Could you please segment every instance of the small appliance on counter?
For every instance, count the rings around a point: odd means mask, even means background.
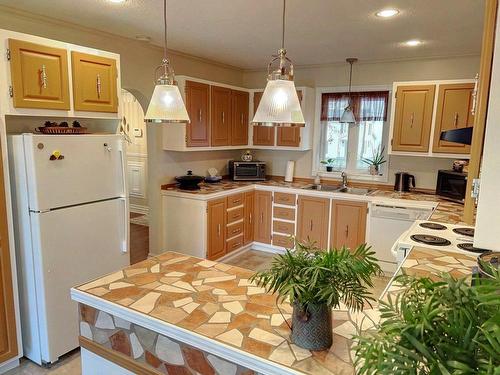
[[[266,162],[258,161],[238,161],[230,160],[228,166],[229,174],[233,180],[238,181],[262,181],[266,179]]]
[[[406,172],[398,172],[396,173],[395,174],[395,181],[394,190],[398,192],[409,192],[411,187],[415,188],[416,184],[415,178],[414,175],[412,175]]]
[[[201,182],[204,180],[204,177],[195,175],[194,176],[191,170],[188,170],[186,175],[182,176],[178,176],[174,178],[179,184],[179,188],[185,190],[196,190],[200,189],[199,184]]]
[[[439,170],[438,173],[436,189],[436,195],[437,195],[445,199],[460,203],[464,203],[465,196],[466,192],[467,180],[467,173],[457,172],[453,170]]]

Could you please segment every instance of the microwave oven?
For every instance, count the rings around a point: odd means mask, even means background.
[[[261,181],[266,179],[266,163],[259,161],[229,161],[229,174],[232,179],[236,181]]]
[[[439,170],[438,174],[436,190],[436,194],[442,198],[450,200],[461,203],[464,203],[466,191],[467,183],[467,174],[450,170]]]

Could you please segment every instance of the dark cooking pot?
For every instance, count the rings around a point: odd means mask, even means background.
[[[180,189],[189,190],[196,190],[200,188],[198,185],[202,180],[203,182],[204,177],[195,175],[194,176],[191,170],[187,170],[187,175],[175,177],[175,180],[180,183],[179,184]]]
[[[494,278],[494,274],[493,276],[488,268],[483,266],[486,264],[493,268],[499,269],[500,253],[498,252],[489,251],[482,254],[478,257],[478,269],[480,277],[489,278]]]

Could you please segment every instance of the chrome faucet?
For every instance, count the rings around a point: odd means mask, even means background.
[[[348,181],[347,176],[347,174],[344,170],[341,174],[342,180],[342,188],[347,188]]]

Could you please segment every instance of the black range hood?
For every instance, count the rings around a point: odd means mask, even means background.
[[[462,128],[444,131],[442,133],[441,131],[440,140],[462,144],[471,145],[472,139],[473,127],[469,127],[465,128]]]

